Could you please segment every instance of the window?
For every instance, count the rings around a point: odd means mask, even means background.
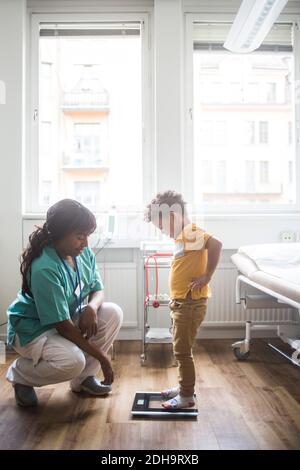
[[[90,181],[74,181],[74,193],[73,198],[85,205],[90,206],[97,206],[100,202],[100,182]]]
[[[259,83],[255,82],[254,83],[250,82],[251,83],[246,84],[246,102],[253,103],[258,103],[259,101]]]
[[[120,209],[141,207],[153,184],[151,140],[148,131],[150,118],[149,109],[152,101],[148,75],[150,61],[148,25],[147,14],[132,14],[132,19],[124,21],[120,13],[110,15],[115,21],[72,22],[72,14],[69,22],[53,21],[53,15],[42,14],[34,16],[33,25],[37,32],[38,42],[32,44],[32,72],[37,71],[33,78],[32,93],[33,113],[37,118],[30,139],[31,150],[28,155],[32,171],[28,170],[28,185],[26,192],[26,207],[29,212],[44,212],[49,204],[66,197],[75,197],[89,205],[93,211],[101,211],[115,205]],[[51,192],[43,181],[51,181]],[[143,173],[147,170],[148,179]]]
[[[89,166],[97,165],[100,161],[100,123],[74,123],[74,161],[75,165],[82,166]]]
[[[213,184],[213,170],[212,161],[208,160],[203,160],[202,170],[201,177],[201,184],[204,186],[208,186]]]
[[[50,79],[52,75],[52,63],[50,62],[41,62],[41,68],[40,72],[42,80],[43,79]]]
[[[48,180],[43,180],[41,183],[41,194],[40,196],[42,200],[41,203],[47,205],[49,205],[51,200],[52,194],[51,195],[52,189],[52,182]]]
[[[245,188],[247,193],[251,193],[255,192],[255,163],[254,161],[246,160],[245,165]]]
[[[49,121],[41,121],[40,128],[40,156],[45,159],[49,156],[51,156],[52,150],[52,123]]]
[[[293,142],[293,134],[292,123],[290,120],[288,123],[288,145],[291,145]]]
[[[226,191],[227,177],[227,171],[226,162],[225,160],[221,160],[217,162],[217,179],[216,177],[217,183],[217,187],[221,189],[220,190],[224,192]]]
[[[248,145],[254,145],[255,143],[255,122],[253,121],[246,121],[244,125],[244,130],[245,144]]]
[[[260,121],[259,124],[259,143],[262,144],[267,144],[268,142],[268,122],[264,121]]]
[[[293,162],[291,161],[289,161],[288,166],[288,179],[289,183],[292,183],[294,178],[293,175],[293,170],[294,172],[293,166]]]
[[[263,183],[268,183],[269,181],[269,162],[267,161],[261,161],[260,164],[260,182]]]
[[[276,83],[266,83],[266,101],[269,103],[275,103],[276,101]]]
[[[226,121],[203,121],[200,128],[199,139],[202,145],[224,145],[226,142]]]
[[[230,28],[230,24],[212,23],[195,21],[195,16],[189,15],[187,31],[191,31],[186,44],[193,42],[193,51],[190,59],[193,66],[192,76],[187,70],[187,100],[193,111],[191,132],[189,122],[187,126],[188,154],[192,161],[192,165],[188,165],[186,170],[193,179],[193,186],[190,190],[187,178],[185,191],[195,203],[203,202],[208,211],[229,210],[261,210],[266,210],[268,205],[272,211],[284,205],[292,206],[296,201],[295,177],[292,181],[286,176],[291,173],[290,162],[294,165],[295,149],[290,143],[292,139],[292,129],[295,125],[293,93],[294,73],[294,57],[292,49],[291,25],[276,25],[259,50],[249,54],[232,54],[223,48],[224,41]],[[212,161],[213,175],[211,185],[199,184],[198,175],[207,173],[208,161]],[[192,92],[188,87],[192,80]],[[187,45],[187,54],[191,54],[189,47]]]

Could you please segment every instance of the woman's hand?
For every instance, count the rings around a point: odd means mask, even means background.
[[[192,291],[200,289],[209,283],[210,279],[210,276],[206,273],[204,273],[204,274],[197,278],[193,278],[190,284],[189,283],[189,287]]]
[[[97,313],[89,304],[87,305],[86,305],[82,314],[80,315],[79,320],[79,328],[82,334],[86,336],[86,339],[88,339],[95,335],[97,332],[98,326],[97,317]]]
[[[102,352],[101,354],[100,363],[104,377],[104,381],[102,383],[106,385],[111,385],[114,380],[114,375],[110,360],[106,354]]]

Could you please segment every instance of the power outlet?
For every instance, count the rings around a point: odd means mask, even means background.
[[[294,232],[289,231],[285,231],[280,233],[280,238],[281,242],[294,242],[296,239],[296,233]]]

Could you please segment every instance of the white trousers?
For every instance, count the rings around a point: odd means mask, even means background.
[[[21,357],[15,360],[8,370],[6,377],[13,385],[17,383],[35,387],[58,383],[70,380],[71,389],[75,391],[80,389],[80,385],[87,377],[96,375],[100,369],[100,364],[98,360],[84,352],[73,343],[60,335],[55,328],[46,332],[23,347],[21,347],[17,335],[15,340],[14,349],[19,353]],[[123,317],[123,312],[119,306],[110,302],[104,302],[97,312],[98,322],[98,329],[96,335],[90,338],[90,342],[96,347],[106,353],[110,348],[120,329]],[[75,316],[73,320],[75,324],[78,323],[79,316]]]

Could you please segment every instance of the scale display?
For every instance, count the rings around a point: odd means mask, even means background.
[[[136,418],[154,418],[156,417],[168,419],[196,419],[198,415],[198,411],[196,401],[194,407],[190,408],[184,408],[172,410],[162,408],[162,404],[165,400],[161,396],[161,392],[136,392],[132,408],[131,415]]]

